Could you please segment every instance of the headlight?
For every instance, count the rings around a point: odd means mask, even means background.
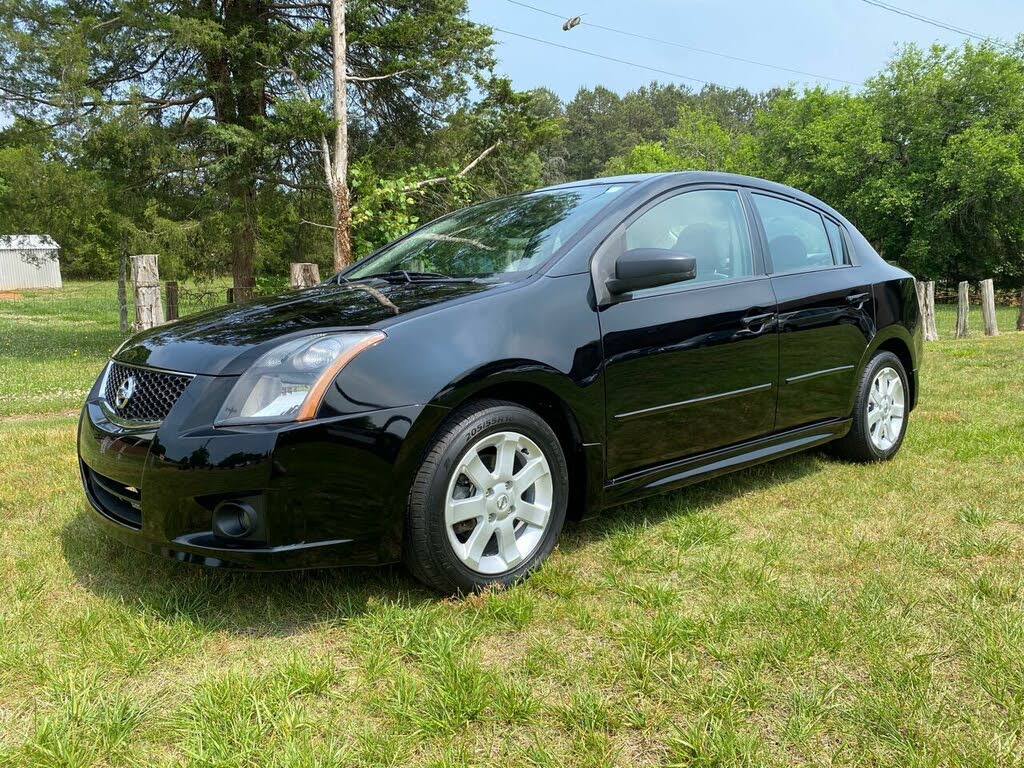
[[[314,417],[328,387],[340,370],[360,352],[384,340],[384,332],[345,332],[307,336],[282,344],[261,356],[247,372],[240,377],[222,406],[216,420],[217,425],[244,424],[308,420]]]

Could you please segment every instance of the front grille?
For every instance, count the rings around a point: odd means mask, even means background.
[[[192,379],[189,375],[169,373],[111,362],[103,395],[108,406],[116,416],[124,420],[150,423],[163,421]],[[133,385],[129,385],[132,394],[121,406],[117,405],[123,388],[129,379],[133,379]]]
[[[92,495],[100,510],[106,517],[134,529],[141,529],[141,492],[137,489],[99,474],[87,467],[83,466],[84,474]]]

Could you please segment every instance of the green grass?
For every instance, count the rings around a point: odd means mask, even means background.
[[[560,766],[1021,765],[1024,751],[1024,333],[928,344],[921,399],[900,457],[885,465],[857,467],[813,452],[735,474],[643,503],[628,505],[567,529],[559,549],[534,578],[514,588],[461,600],[439,600],[395,568],[258,576],[201,570],[135,553],[105,538],[91,519],[76,476],[74,408],[119,336],[106,289],[75,285],[61,300],[32,295],[0,306],[0,381],[5,417],[0,422],[0,766],[222,765],[227,766]],[[1010,311],[999,318],[1005,332],[1012,328]],[[74,326],[68,314],[92,322]]]
[[[120,332],[116,282],[69,282],[61,290],[43,290],[0,292],[0,416],[65,411],[78,408],[108,357],[124,338]],[[229,282],[218,280],[199,287],[222,296]],[[207,307],[183,304],[180,309],[183,315]],[[134,321],[134,310],[129,291],[128,322]],[[197,287],[181,283],[182,290]]]

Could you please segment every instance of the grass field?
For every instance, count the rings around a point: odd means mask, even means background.
[[[0,766],[222,765],[227,766],[559,766],[1020,765],[1024,760],[1024,333],[1013,333],[1014,310],[1001,310],[1002,336],[928,344],[921,401],[900,456],[886,465],[855,467],[814,452],[748,470],[648,502],[625,506],[569,528],[553,558],[529,581],[505,592],[441,601],[395,568],[250,576],[201,570],[131,552],[105,538],[91,520],[77,479],[74,413],[107,355],[119,341],[112,285],[71,285],[58,295],[25,293],[20,301],[0,300]],[[952,312],[942,308],[940,333],[951,337]]]

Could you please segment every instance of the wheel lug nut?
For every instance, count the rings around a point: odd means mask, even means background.
[[[505,484],[506,489],[511,489],[513,485],[514,484],[510,481],[507,481]]]

